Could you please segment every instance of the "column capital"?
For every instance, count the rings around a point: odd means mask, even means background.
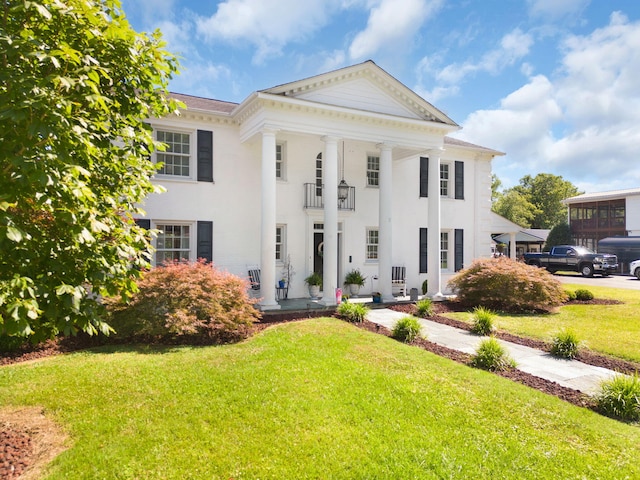
[[[280,130],[281,129],[273,125],[266,124],[261,128],[260,132],[264,135],[276,135]]]
[[[381,142],[376,144],[376,148],[377,148],[382,151],[389,151],[393,149],[393,148],[397,146],[395,143],[387,142]]]
[[[342,140],[342,137],[338,135],[329,134],[321,137],[321,140],[326,143],[336,142],[336,143],[341,140]]]
[[[425,150],[425,153],[429,155],[440,156],[446,151],[443,147],[432,147]]]

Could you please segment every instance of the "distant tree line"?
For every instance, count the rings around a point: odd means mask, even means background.
[[[558,244],[570,243],[571,239],[570,229],[567,223],[568,207],[562,203],[563,199],[583,194],[575,185],[559,176],[542,172],[534,177],[527,175],[521,178],[518,185],[501,191],[502,182],[495,174],[492,178],[492,211],[525,228],[551,230],[545,248]]]

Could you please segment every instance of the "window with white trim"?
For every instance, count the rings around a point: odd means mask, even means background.
[[[159,230],[156,241],[156,250],[155,255],[156,265],[161,265],[168,261],[189,260],[191,251],[191,226],[183,224],[156,224],[155,228]]]
[[[156,151],[156,161],[163,164],[158,173],[162,175],[175,176],[185,178],[191,177],[191,136],[189,133],[164,130],[156,130],[156,139],[165,145],[165,151]]]
[[[445,197],[449,196],[450,169],[450,165],[446,163],[440,163],[440,195]]]
[[[380,162],[380,156],[368,155],[367,158],[367,186],[371,187],[375,187],[379,186]]]
[[[286,180],[285,161],[285,143],[276,143],[276,178],[280,180]]]
[[[379,232],[377,228],[367,228],[366,233],[366,260],[369,261],[378,260]]]
[[[275,258],[277,262],[283,262],[286,257],[286,225],[277,225],[276,228],[275,254]]]
[[[449,247],[449,232],[441,232],[440,239],[440,263],[441,269],[448,269]]]

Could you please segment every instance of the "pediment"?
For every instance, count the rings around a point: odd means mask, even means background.
[[[405,118],[437,122],[456,126],[456,123],[435,107],[390,75],[371,61],[271,88],[263,91],[265,93],[280,95],[316,103],[375,113],[385,114]]]

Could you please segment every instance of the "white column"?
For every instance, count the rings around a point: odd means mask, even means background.
[[[516,242],[516,232],[510,232],[509,236],[510,240],[510,249],[509,256],[510,258],[515,260],[517,259]]]
[[[323,296],[320,302],[325,305],[336,305],[335,289],[337,288],[338,232],[338,138],[334,136],[325,136],[321,139],[325,142],[325,151],[323,157],[323,192],[324,200],[323,259]]]
[[[428,249],[428,290],[427,295],[435,300],[439,300],[443,298],[441,283],[441,265],[440,261],[441,239],[441,207],[440,184],[440,159],[443,149],[432,149],[428,151],[429,160],[428,179],[428,233],[427,237]]]
[[[266,128],[262,132],[261,192],[261,262],[260,266],[261,272],[260,309],[265,310],[280,309],[275,297],[276,273],[275,246],[276,224],[276,129]]]
[[[387,144],[379,144],[378,147],[381,151],[380,162],[379,193],[379,230],[378,261],[379,269],[378,273],[379,281],[378,283],[383,302],[392,302],[395,300],[392,294],[392,204],[393,200],[392,191],[392,146]]]

